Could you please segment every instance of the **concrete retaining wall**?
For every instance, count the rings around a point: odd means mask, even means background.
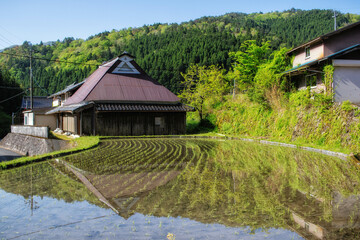
[[[31,156],[43,154],[55,151],[66,149],[68,148],[68,144],[65,140],[49,139],[35,137],[27,135],[12,133],[10,133],[5,136],[5,138],[0,141],[0,147],[16,152],[22,155],[26,155]]]
[[[49,136],[49,131],[48,127],[40,127],[32,126],[24,125],[26,126],[20,125],[12,125],[11,128],[11,133],[28,135],[37,137],[48,138]]]

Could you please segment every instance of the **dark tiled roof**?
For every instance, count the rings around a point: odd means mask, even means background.
[[[181,112],[194,111],[194,109],[193,108],[186,105],[181,104],[175,105],[168,105],[146,104],[131,104],[111,103],[108,103],[104,104],[97,104],[96,106],[96,110],[99,111],[106,111],[110,112],[121,111],[128,112],[126,111],[139,112]]]
[[[47,108],[52,106],[52,99],[48,99],[47,97],[39,96],[34,96],[33,99],[33,108]],[[23,96],[21,108],[24,109],[30,109],[30,105],[31,105],[30,101],[30,97],[29,96],[25,96],[24,98]]]

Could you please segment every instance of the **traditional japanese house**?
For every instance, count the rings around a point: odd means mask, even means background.
[[[121,56],[103,64],[87,78],[79,88],[57,108],[51,110],[46,114],[56,114],[58,119],[58,127],[64,131],[82,135],[156,135],[179,134],[185,133],[186,116],[186,112],[193,109],[180,103],[180,99],[166,88],[146,74],[138,65],[130,54],[124,52]]]

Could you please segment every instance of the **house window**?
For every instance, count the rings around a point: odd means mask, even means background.
[[[315,74],[311,74],[313,75],[308,75],[305,77],[306,83],[306,87],[316,87],[317,83],[317,75]]]
[[[310,46],[309,46],[305,48],[305,59],[310,58]]]
[[[163,127],[164,123],[164,121],[163,117],[155,117],[155,126]]]

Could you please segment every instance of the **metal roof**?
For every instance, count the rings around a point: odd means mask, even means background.
[[[283,72],[281,74],[291,73],[292,72],[300,70],[307,68],[307,67],[317,63],[318,61],[319,60],[315,60],[308,62],[301,65],[299,65]]]
[[[290,73],[296,71],[302,70],[312,65],[318,64],[320,62],[340,56],[356,50],[359,49],[360,49],[360,44],[356,44],[356,45],[351,46],[342,50],[325,57],[320,59],[313,60],[309,62],[303,64],[292,68],[281,73],[283,74]]]
[[[339,55],[343,55],[358,49],[360,48],[360,44],[355,44],[357,45],[354,45],[344,49],[332,54],[325,57],[319,60],[319,61],[323,61],[329,59],[331,59]]]
[[[62,112],[68,112],[72,113],[77,112],[90,107],[94,104],[90,102],[81,102],[81,103],[65,106],[61,106],[53,109],[45,113],[48,114],[54,114]]]
[[[105,111],[109,112],[120,111],[126,112],[130,111],[135,112],[181,112],[194,111],[194,108],[182,104],[174,105],[167,105],[145,104],[123,104],[119,103],[117,104],[97,104],[96,106],[96,110],[99,111]]]
[[[150,77],[138,66],[134,60],[130,62],[141,74],[119,74],[112,73],[113,69],[118,66],[121,62],[120,58],[116,58],[99,67],[87,80],[63,105],[69,105],[85,101],[104,101],[127,102],[136,102],[151,103],[155,102],[159,103],[179,103],[180,99],[174,94],[155,80]],[[127,55],[128,54],[124,54],[120,56]]]
[[[48,97],[42,96],[34,96],[33,99],[33,108],[47,108],[52,106],[52,100],[47,98]],[[24,96],[22,100],[21,108],[24,109],[30,109],[30,105],[31,105],[30,101],[30,97],[28,96]]]
[[[73,83],[70,85],[69,85],[64,89],[49,96],[49,98],[50,98],[60,95],[65,94],[65,93],[80,87],[86,80],[86,78],[84,81],[77,83],[78,84]]]

